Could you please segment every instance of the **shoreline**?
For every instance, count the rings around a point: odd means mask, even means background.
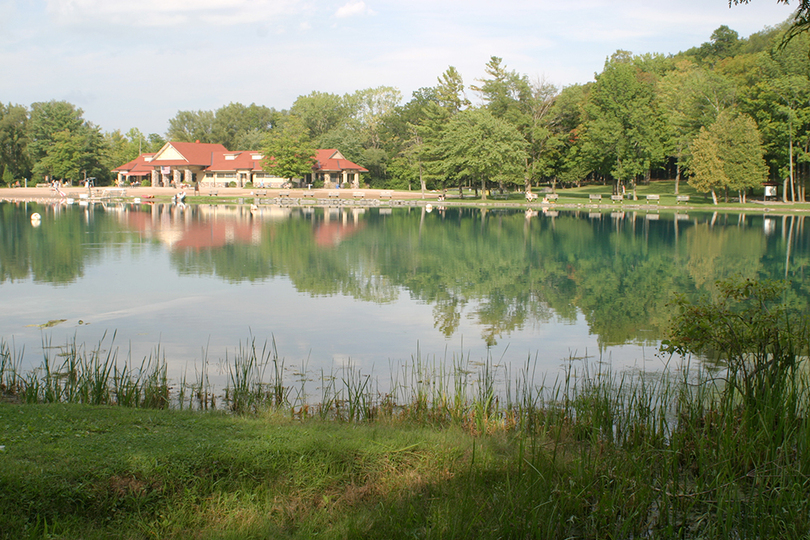
[[[435,191],[425,193],[423,198],[421,191],[402,191],[371,188],[359,189],[294,188],[290,189],[256,188],[203,188],[196,196],[193,190],[185,190],[168,187],[150,187],[121,187],[125,192],[124,196],[102,197],[105,190],[117,188],[106,187],[94,188],[89,198],[87,188],[75,187],[62,188],[67,197],[77,202],[84,200],[95,202],[115,201],[132,203],[136,198],[152,200],[156,202],[170,202],[173,196],[181,191],[186,191],[186,204],[206,204],[207,200],[217,203],[238,204],[237,199],[245,199],[241,204],[252,204],[255,199],[260,199],[262,205],[277,203],[289,206],[357,204],[370,206],[396,204],[452,206],[496,207],[532,210],[611,210],[615,211],[652,210],[658,209],[676,211],[685,210],[705,212],[737,212],[744,211],[796,213],[810,212],[810,203],[748,200],[745,204],[733,203],[723,203],[716,205],[692,204],[688,203],[668,204],[651,203],[645,199],[624,201],[620,203],[587,201],[579,202],[562,201],[554,203],[493,198],[481,199],[461,199],[452,191],[448,190],[449,198],[443,201],[438,200],[440,193]],[[42,204],[57,204],[63,199],[50,187],[29,187],[11,188],[0,188],[0,202],[34,202]]]

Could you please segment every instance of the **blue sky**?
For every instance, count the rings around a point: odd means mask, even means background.
[[[84,117],[107,131],[137,127],[146,133],[163,133],[178,110],[214,110],[231,102],[254,103],[285,110],[299,96],[316,90],[341,94],[383,85],[398,87],[406,100],[416,88],[435,85],[438,76],[450,65],[457,66],[467,86],[484,75],[484,66],[491,56],[501,56],[507,68],[561,86],[587,82],[602,69],[605,59],[618,49],[671,54],[708,41],[713,30],[724,23],[744,37],[788,19],[793,8],[770,0],[751,0],[750,4],[730,8],[725,0],[452,0],[0,0],[0,101],[29,105],[35,101],[68,100],[84,110]]]

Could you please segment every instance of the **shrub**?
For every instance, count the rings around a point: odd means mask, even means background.
[[[234,181],[230,181],[227,185],[227,187],[231,188],[235,188],[236,186],[236,182]]]
[[[786,286],[785,282],[733,278],[716,283],[719,293],[718,299],[691,304],[682,296],[675,301],[678,311],[673,320],[669,339],[662,342],[662,350],[670,353],[703,355],[725,367],[723,398],[728,404],[736,404],[741,397],[743,409],[748,413],[759,411],[764,407],[783,407],[795,380],[799,360],[808,351],[808,331],[805,319],[795,312],[791,312],[782,300]]]

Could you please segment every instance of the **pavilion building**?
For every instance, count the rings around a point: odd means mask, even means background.
[[[256,187],[274,188],[288,186],[289,179],[278,177],[263,169],[265,158],[259,151],[229,151],[222,144],[174,142],[167,142],[156,154],[142,154],[137,158],[113,170],[118,176],[119,185],[133,181],[149,179],[152,186],[169,186],[192,185],[198,181],[204,188],[228,187],[232,182],[240,188],[249,183]],[[360,174],[368,170],[348,160],[336,149],[321,149],[316,152],[312,173],[303,178],[294,180],[299,186],[305,184],[310,185],[321,180],[326,188],[341,187],[360,188]]]

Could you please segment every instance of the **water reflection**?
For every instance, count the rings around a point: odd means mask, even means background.
[[[420,339],[454,343],[463,335],[469,347],[520,344],[521,350],[548,350],[556,362],[569,350],[597,349],[607,356],[640,355],[639,350],[654,348],[666,327],[674,294],[712,294],[714,281],[733,275],[791,280],[788,302],[804,310],[808,295],[804,271],[809,256],[803,215],[633,212],[571,212],[441,207],[385,208],[129,204],[76,207],[0,204],[0,292],[23,312],[21,293],[31,283],[65,287],[92,314],[116,312],[90,304],[110,302],[110,296],[96,296],[96,291],[118,283],[114,300],[125,312],[154,294],[151,319],[132,319],[132,311],[120,321],[166,341],[166,330],[202,345],[213,332],[232,345],[250,328],[267,328],[277,335],[293,335],[303,356],[317,347],[329,352],[329,341],[342,345],[327,354],[332,358],[358,357],[376,346],[384,360],[397,339],[405,340],[411,353]],[[47,303],[31,310],[26,325],[64,317]],[[7,336],[19,333],[19,322],[6,316],[0,329]],[[30,214],[41,213],[40,227],[32,227]],[[120,292],[122,282],[134,292]]]

